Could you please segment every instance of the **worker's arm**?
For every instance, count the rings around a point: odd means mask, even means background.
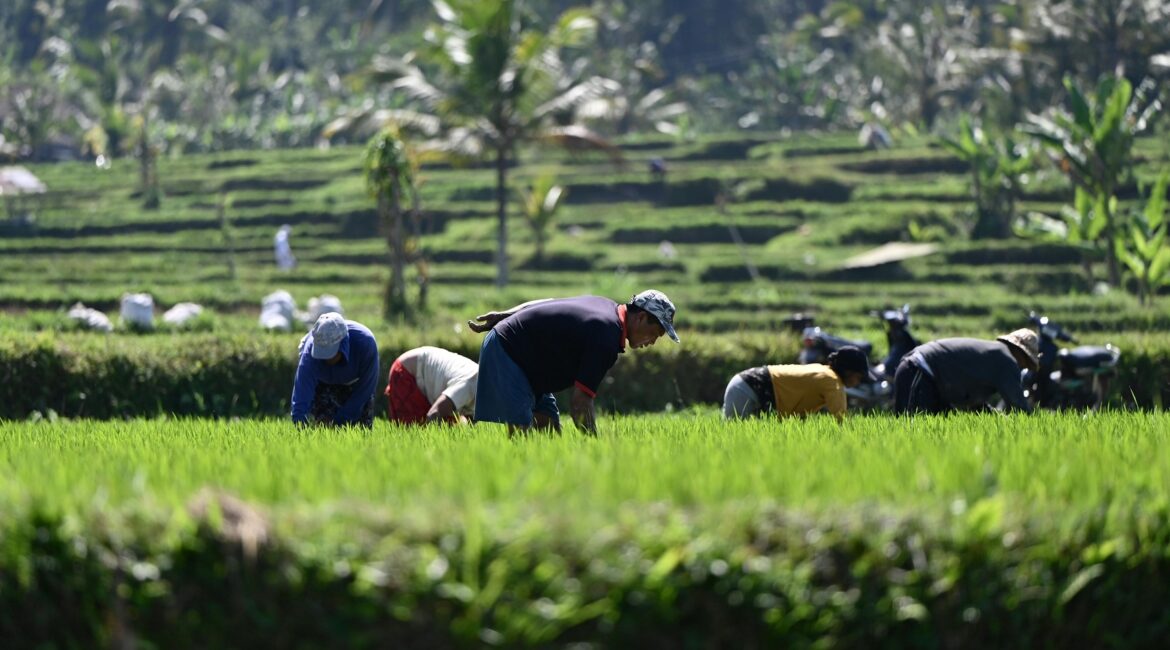
[[[447,394],[440,394],[433,405],[431,406],[426,415],[426,421],[430,423],[444,421],[455,421],[456,407],[454,402]]]
[[[307,354],[301,356],[294,380],[294,385],[291,400],[291,415],[293,423],[304,424],[308,423],[308,415],[315,397],[318,379],[317,366]]]
[[[847,398],[844,388],[835,382],[825,394],[826,410],[834,416],[839,423],[843,422],[847,409]]]
[[[1010,367],[1002,371],[998,384],[998,389],[1009,410],[1017,409],[1029,413],[1033,411],[1024,394],[1022,383],[1021,374],[1017,365],[1013,363]]]
[[[519,311],[531,306],[552,300],[552,298],[544,298],[530,301],[517,305],[506,311],[500,312],[494,311],[483,314],[476,317],[472,320],[467,321],[468,327],[474,332],[479,333],[483,333],[491,329],[501,321]]]
[[[570,414],[578,428],[591,435],[596,435],[597,432],[595,418],[594,397],[579,386],[573,388],[570,405]]]

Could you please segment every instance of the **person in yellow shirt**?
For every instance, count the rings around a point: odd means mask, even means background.
[[[782,417],[827,411],[842,421],[847,408],[845,388],[856,386],[871,376],[867,356],[858,347],[846,346],[829,355],[827,364],[781,365],[762,366],[742,371],[732,378],[725,389],[723,412],[725,418],[742,418],[772,412]]]

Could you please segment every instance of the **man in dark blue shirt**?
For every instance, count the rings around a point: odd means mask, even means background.
[[[300,356],[292,394],[292,420],[300,425],[310,422],[338,425],[357,424],[372,428],[374,395],[379,367],[377,343],[370,330],[357,322],[346,320],[338,313],[326,313],[319,317],[312,330],[300,341],[299,352]]]
[[[504,312],[493,312],[480,316],[468,325],[476,332],[489,331],[481,349],[475,411],[475,420],[508,423],[510,433],[533,426],[560,430],[559,413],[553,393],[573,387],[570,412],[576,425],[588,433],[596,433],[594,399],[604,377],[628,344],[633,348],[649,347],[665,334],[679,342],[673,323],[676,308],[662,292],[649,290],[636,295],[629,303],[620,305],[606,298],[593,296],[533,301]]]
[[[996,394],[1002,397],[1008,409],[1029,413],[1033,410],[1025,396],[1021,382],[1021,368],[1037,370],[1039,357],[1038,337],[1035,332],[1024,328],[999,337],[994,341],[966,338],[947,338],[920,345],[909,352],[901,361],[895,375],[895,414],[941,413],[957,410],[978,410],[986,407]]]

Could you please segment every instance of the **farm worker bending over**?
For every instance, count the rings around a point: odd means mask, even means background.
[[[603,297],[589,296],[531,301],[504,312],[490,312],[467,324],[476,332],[488,331],[481,348],[474,420],[509,424],[509,433],[535,426],[560,430],[559,410],[553,393],[572,387],[570,413],[577,426],[588,433],[596,433],[594,399],[604,377],[628,342],[631,348],[649,347],[665,334],[677,343],[679,339],[673,325],[676,308],[664,293],[649,289],[636,295],[625,305]]]
[[[743,418],[773,411],[780,416],[801,415],[827,410],[841,422],[847,407],[845,388],[856,386],[871,375],[866,354],[855,346],[845,346],[829,355],[827,364],[777,365],[762,366],[742,371],[730,380],[725,390],[723,412],[725,418]]]
[[[356,424],[372,427],[374,395],[379,367],[377,344],[370,330],[357,322],[346,320],[339,314],[331,312],[320,316],[309,333],[299,343],[299,361],[292,394],[292,419],[295,423]]]
[[[991,341],[967,338],[942,339],[921,345],[910,351],[899,364],[895,376],[895,413],[917,412],[938,413],[954,410],[970,410],[982,408],[998,392],[1009,408],[1031,412],[1031,407],[1025,397],[1021,382],[1020,368],[1037,369],[1039,356],[1037,334],[1029,329],[1020,329]]]
[[[479,366],[472,360],[453,352],[436,347],[424,346],[407,351],[398,357],[391,366],[385,391],[388,401],[388,417],[393,422],[420,424],[439,421],[454,423],[473,412]]]

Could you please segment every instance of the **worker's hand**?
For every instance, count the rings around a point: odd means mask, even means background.
[[[483,333],[490,330],[501,321],[511,315],[511,312],[490,312],[478,316],[473,320],[466,321],[470,330],[476,333]]]

